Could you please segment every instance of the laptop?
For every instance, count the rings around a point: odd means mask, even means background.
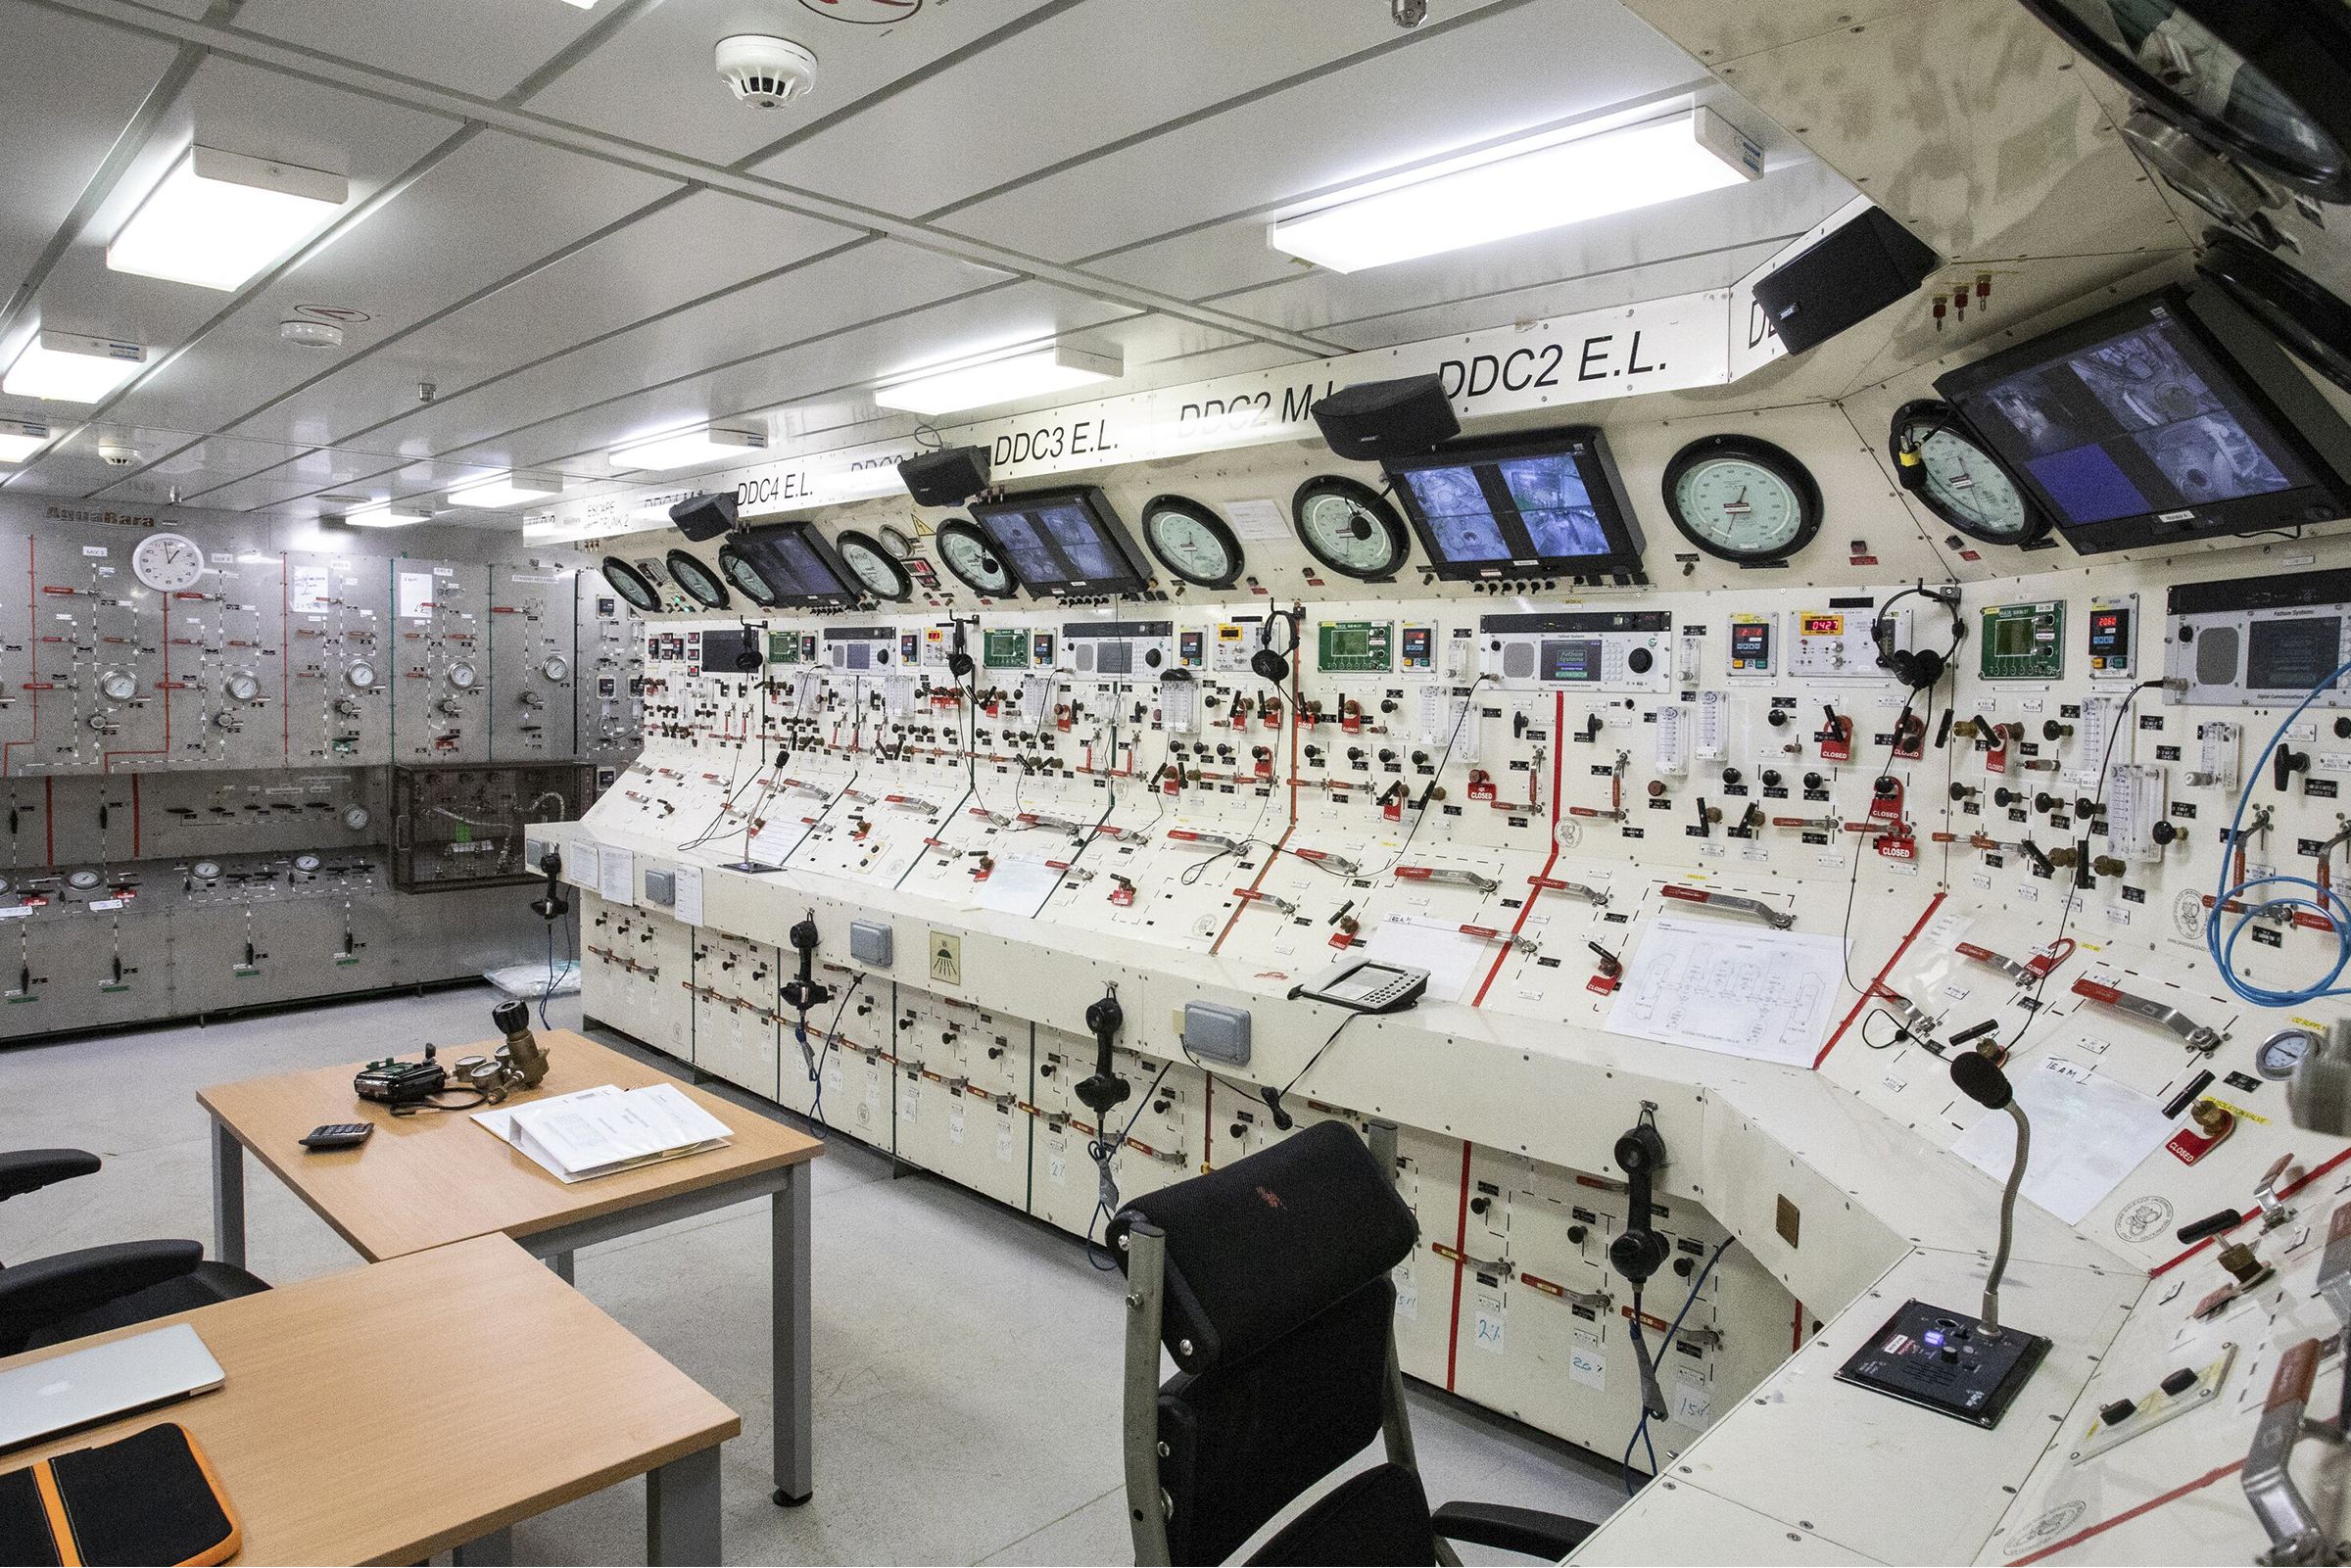
[[[191,1326],[178,1324],[31,1362],[0,1373],[0,1449],[6,1449],[216,1388],[225,1376]]]

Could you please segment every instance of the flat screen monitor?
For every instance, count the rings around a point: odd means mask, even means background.
[[[1940,377],[1936,387],[2055,522],[2059,534],[2084,554],[2329,521],[2351,511],[2351,428],[2347,428],[2268,333],[2217,290],[2160,290]]]
[[[1598,428],[1578,428],[1449,444],[1429,453],[1390,460],[1384,465],[1402,506],[1438,577],[1451,581],[1496,580],[1533,576],[1596,577],[1640,573],[1643,539],[1614,464]]]
[[[1148,576],[1133,542],[1099,487],[1080,487],[1024,494],[973,504],[969,512],[1022,587],[1034,597],[1100,596],[1138,594],[1145,588]]]
[[[790,522],[755,528],[736,538],[735,547],[752,562],[785,608],[843,607],[855,602],[858,595],[849,585],[845,568],[825,541],[808,522]]]

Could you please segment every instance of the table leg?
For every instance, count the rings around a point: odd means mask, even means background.
[[[811,1173],[806,1163],[786,1167],[784,1184],[771,1198],[771,1300],[775,1503],[790,1507],[804,1504],[812,1495],[811,1328],[812,1301]]]
[[[510,1527],[506,1527],[454,1548],[452,1555],[453,1568],[509,1568],[514,1561]]]
[[[551,1269],[567,1285],[574,1284],[575,1263],[573,1252],[567,1251],[549,1256],[546,1260]]]
[[[243,1147],[226,1124],[216,1119],[213,1121],[213,1176],[216,1228],[216,1259],[241,1268],[246,1262],[245,1200]]]
[[[649,1564],[718,1564],[721,1544],[720,1448],[714,1445],[648,1472],[647,1481],[647,1559]]]

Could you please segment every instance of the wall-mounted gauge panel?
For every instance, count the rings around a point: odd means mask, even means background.
[[[1159,495],[1143,506],[1141,518],[1146,544],[1160,563],[1180,580],[1202,588],[1223,589],[1236,581],[1243,570],[1244,552],[1235,532],[1204,504],[1178,495]]]
[[[970,590],[986,597],[1007,597],[1016,592],[1013,576],[984,533],[970,521],[954,519],[940,525],[936,535],[941,563]]]
[[[634,565],[617,557],[607,557],[600,563],[600,571],[605,580],[631,606],[644,613],[658,613],[662,607],[660,594],[651,582]]]
[[[1977,441],[1956,411],[1941,400],[1919,400],[1904,404],[1894,417],[1888,445],[1897,470],[1925,505],[1946,524],[1981,542],[2011,546],[2031,545],[2048,533],[2047,522],[1997,462]]]
[[[730,598],[726,587],[713,572],[696,557],[682,549],[673,549],[667,554],[666,563],[672,580],[696,602],[707,608],[724,609],[729,606]]]
[[[913,581],[906,569],[882,542],[864,533],[851,530],[840,533],[835,540],[835,548],[859,589],[875,599],[902,603],[912,597]]]
[[[1707,553],[1741,564],[1759,565],[1788,560],[1803,548],[1817,535],[1824,511],[1820,490],[1807,469],[1788,451],[1769,443],[1740,435],[1724,434],[1700,438],[1677,452],[1665,470],[1662,487],[1665,507],[1681,534]]]
[[[782,605],[783,595],[764,576],[754,560],[731,545],[722,545],[718,553],[719,569],[724,578],[758,607],[773,609]]]
[[[1401,515],[1374,490],[1350,478],[1328,475],[1312,478],[1299,487],[1292,499],[1292,521],[1298,540],[1327,569],[1362,582],[1391,578],[1409,556],[1409,535]]]

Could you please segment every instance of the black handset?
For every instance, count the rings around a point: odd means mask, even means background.
[[[1667,1260],[1671,1244],[1654,1228],[1654,1174],[1666,1164],[1666,1147],[1654,1122],[1655,1107],[1645,1103],[1639,1120],[1616,1140],[1612,1155],[1627,1179],[1628,1209],[1625,1227],[1609,1244],[1610,1264],[1633,1285],[1635,1302],[1630,1323],[1630,1338],[1636,1354],[1644,1407],[1650,1417],[1662,1419],[1668,1411],[1642,1330],[1641,1288]]]
[[[1124,1013],[1113,984],[1085,1011],[1084,1022],[1095,1037],[1097,1049],[1094,1072],[1076,1086],[1077,1098],[1099,1117],[1129,1097],[1132,1086],[1113,1069],[1112,1041],[1124,1024]]]

